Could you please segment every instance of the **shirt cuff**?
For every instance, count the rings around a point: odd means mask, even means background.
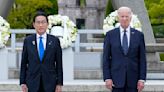
[[[109,80],[112,80],[110,79],[106,79],[105,82]]]
[[[145,80],[138,80],[141,82],[145,83]]]

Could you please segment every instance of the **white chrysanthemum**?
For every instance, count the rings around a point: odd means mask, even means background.
[[[9,32],[10,27],[9,23],[4,19],[2,19],[4,18],[0,16],[0,48],[6,47],[5,46],[10,36],[10,30]]]
[[[51,31],[52,27],[57,26],[58,26],[62,27],[63,34],[62,32],[62,37],[59,37],[60,43],[62,48],[66,48],[70,46],[71,46],[72,42],[75,41],[75,40],[77,36],[77,29],[75,24],[70,20],[68,16],[62,16],[58,14],[59,15],[52,15],[48,16],[49,23],[48,30],[49,28],[48,33],[52,34],[50,33],[52,33]],[[61,34],[60,32],[59,34]],[[53,35],[55,35],[54,33]]]
[[[104,19],[103,28],[104,34],[106,34],[106,32],[107,32],[115,28],[115,27],[119,27],[120,25],[120,23],[118,23],[118,15],[117,10],[111,13]],[[141,27],[141,23],[138,18],[136,14],[135,16],[133,13],[132,18],[130,24],[131,27],[136,29],[140,31],[142,31]]]

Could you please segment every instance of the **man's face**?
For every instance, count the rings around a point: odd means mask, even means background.
[[[33,22],[33,25],[38,34],[41,35],[45,33],[47,29],[48,25],[48,23],[45,16],[38,16],[35,18],[35,22]]]
[[[128,11],[124,10],[126,11],[122,10],[124,11],[119,12],[119,16],[118,14],[120,25],[125,29],[129,26],[131,19],[131,15]]]

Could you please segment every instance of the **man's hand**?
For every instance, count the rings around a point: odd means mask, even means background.
[[[144,82],[140,81],[139,80],[137,86],[138,92],[141,92],[144,87]]]
[[[62,92],[62,86],[61,85],[57,85],[56,88],[55,92]]]
[[[110,79],[107,79],[106,81],[105,79],[106,85],[107,88],[112,90],[112,86],[114,86],[113,83],[114,82]]]
[[[21,84],[21,87],[23,92],[27,92],[27,85],[25,84]]]

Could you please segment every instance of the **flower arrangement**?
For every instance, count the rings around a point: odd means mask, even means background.
[[[77,33],[77,29],[75,24],[70,20],[68,16],[62,16],[58,14],[59,15],[49,15],[48,18],[49,21],[48,32],[49,33],[53,35],[57,36],[57,34],[61,36],[59,38],[61,45],[62,48],[66,48],[70,46],[71,46],[72,42],[74,42],[76,39]],[[57,26],[61,27],[62,29],[62,31],[60,31],[61,29],[57,29]],[[56,31],[55,33],[52,31]]]
[[[119,27],[120,25],[120,23],[118,23],[118,15],[117,10],[113,12],[108,15],[104,20],[103,26],[104,34],[106,34],[106,32],[107,32],[115,28],[115,27]],[[141,27],[141,23],[138,18],[137,15],[132,14],[132,18],[130,24],[131,27],[136,29],[140,31],[142,31]]]
[[[5,47],[6,44],[10,36],[10,30],[9,32],[10,27],[9,23],[2,17],[0,15],[0,49]]]

